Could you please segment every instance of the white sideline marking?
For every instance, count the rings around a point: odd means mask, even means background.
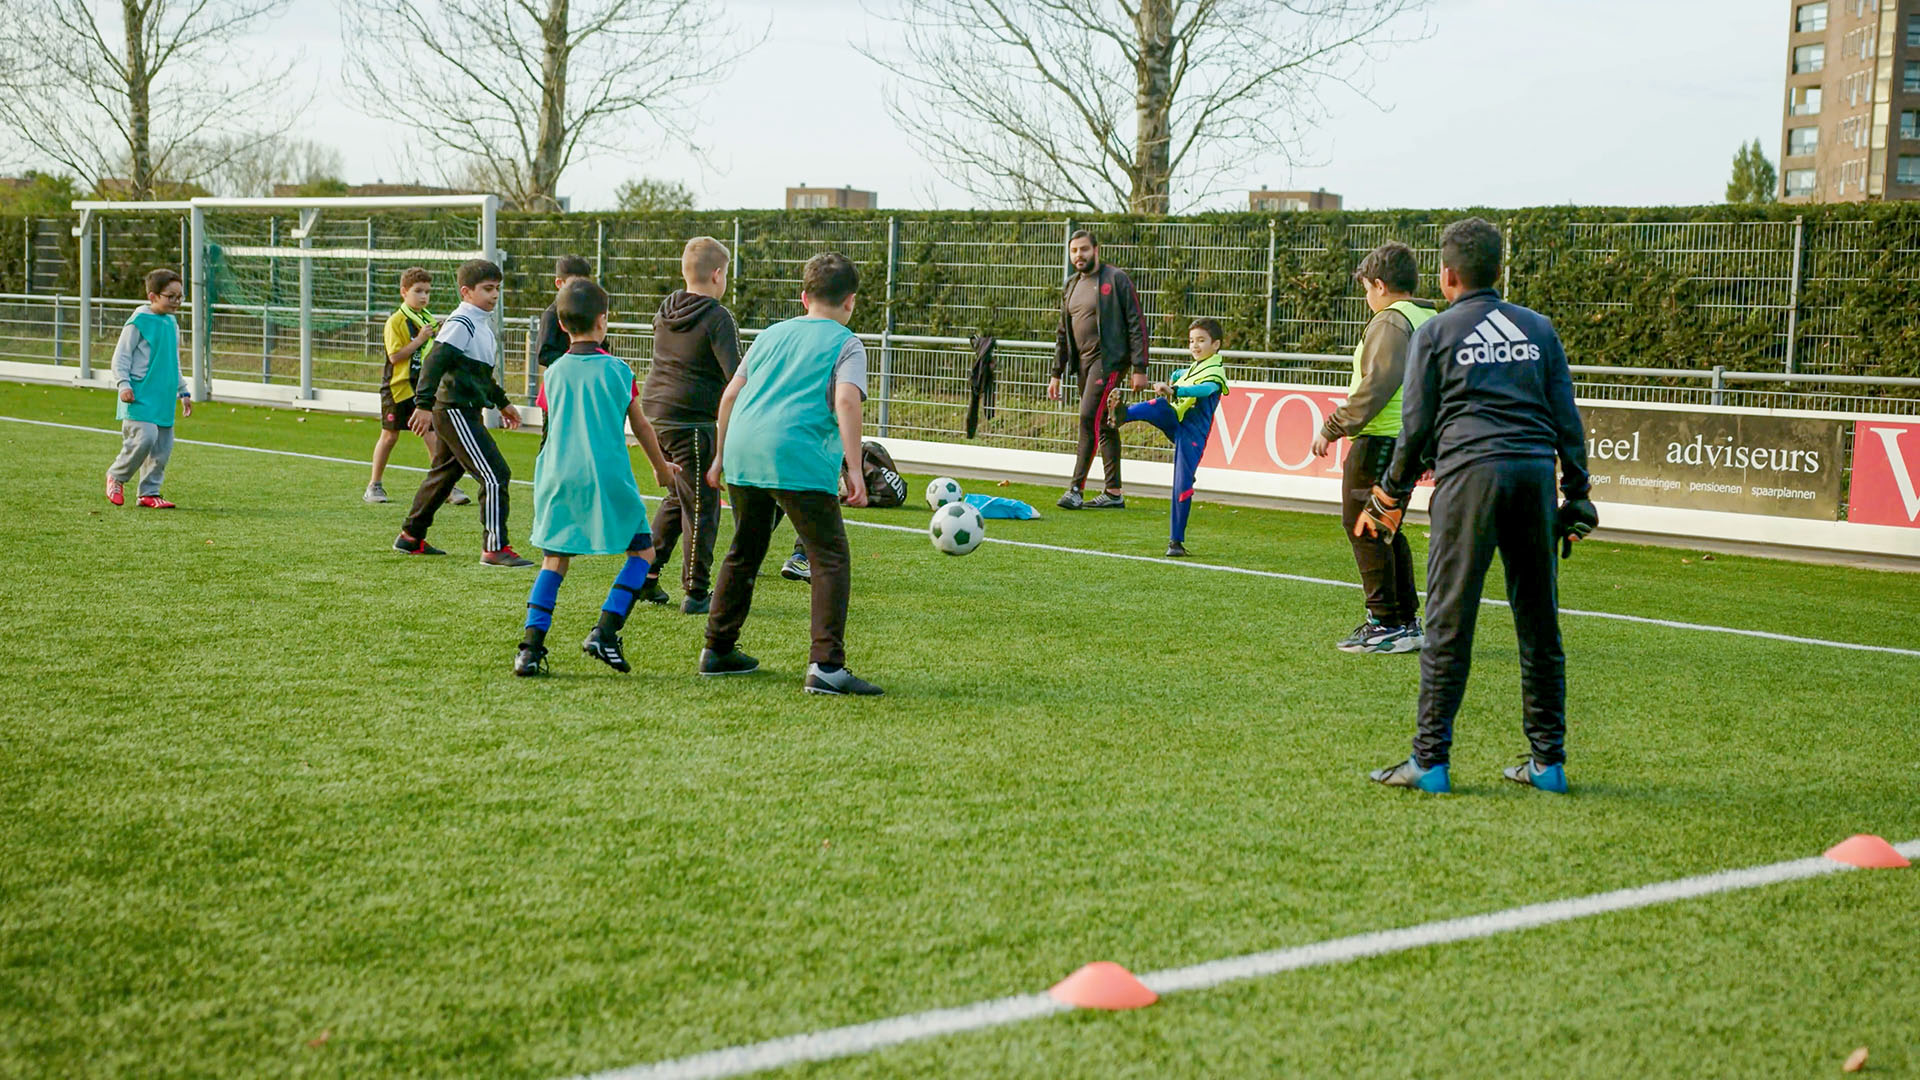
[[[1820,856],[1709,874],[1396,929],[1363,934],[1155,972],[1140,977],[1142,982],[1162,996],[1297,970],[1520,931],[1572,920],[1847,871],[1854,868]],[[714,1080],[802,1063],[836,1059],[939,1036],[977,1031],[1071,1010],[1045,994],[1032,993],[776,1039],[577,1077],[573,1080]],[[1920,858],[1920,839],[1895,846],[1908,859]]]
[[[1597,618],[1673,629],[1748,637],[1795,644],[1920,657],[1920,649],[1839,641],[1756,630],[1679,621],[1601,611],[1561,608],[1561,615]],[[1281,572],[1184,560],[1172,561],[1155,557],[989,537],[984,542],[1009,547],[1181,567],[1197,571],[1207,571],[1350,589],[1361,588],[1357,583]],[[365,460],[179,438],[175,443],[366,467]],[[76,431],[121,435],[117,430],[7,416],[0,416],[0,421]],[[919,534],[925,532],[920,528],[848,519],[847,525],[874,530]],[[388,469],[424,473],[425,468],[391,464]],[[1508,601],[1483,597],[1482,604],[1509,608]],[[531,487],[531,481],[515,479],[512,484]],[[656,502],[659,496],[642,496]]]

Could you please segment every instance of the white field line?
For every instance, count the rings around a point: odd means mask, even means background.
[[[1494,936],[1605,914],[1825,875],[1853,869],[1820,856],[1709,874],[1391,930],[1379,931],[1149,973],[1140,979],[1158,994],[1164,995],[1427,947]],[[574,1080],[713,1080],[797,1064],[837,1059],[940,1036],[980,1030],[1068,1011],[1070,1007],[1042,993],[1003,998],[793,1036],[592,1074]],[[1909,859],[1920,858],[1920,839],[1895,846]]]
[[[1602,619],[1697,632],[1724,634],[1803,645],[1898,655],[1920,658],[1920,649],[1839,641],[1765,631],[1562,607],[1561,615]],[[1196,571],[1214,572],[1350,589],[1360,589],[1359,583],[1275,571],[1096,550],[1033,542],[988,537],[984,542],[1008,547],[1180,567]],[[366,467],[367,461],[333,456],[178,438],[175,443]],[[115,430],[0,415],[0,421],[117,436],[121,433]],[[847,525],[874,530],[921,534],[924,529],[883,523],[848,520]],[[424,468],[390,464],[389,470],[425,472]],[[1508,608],[1507,601],[1483,597],[1482,604]],[[515,479],[512,484],[531,487],[531,481]]]

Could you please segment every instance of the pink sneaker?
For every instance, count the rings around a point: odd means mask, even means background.
[[[177,505],[157,496],[140,496],[137,501],[139,507],[153,509],[175,509]]]
[[[108,477],[105,482],[105,496],[112,505],[119,506],[124,505],[124,490],[123,483]]]

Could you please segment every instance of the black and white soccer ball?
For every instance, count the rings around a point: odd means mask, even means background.
[[[985,532],[984,519],[978,510],[965,502],[954,502],[935,510],[929,526],[929,535],[933,546],[944,554],[958,556],[969,554],[983,542]]]
[[[955,479],[944,477],[938,477],[929,482],[926,489],[926,501],[929,508],[937,510],[946,505],[963,502],[965,497],[962,489]]]

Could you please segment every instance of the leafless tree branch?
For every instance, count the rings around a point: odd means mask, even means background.
[[[1424,35],[1427,0],[895,0],[870,13],[897,26],[898,48],[867,44],[861,51],[893,75],[888,110],[924,155],[980,200],[1071,210],[1163,213],[1200,203],[1240,175],[1240,163],[1258,154],[1279,153],[1291,162],[1302,159],[1309,134],[1325,119],[1324,94],[1335,86],[1365,92],[1367,70],[1392,46]]]
[[[421,171],[480,181],[525,208],[554,208],[565,169],[586,151],[637,150],[639,144],[673,143],[698,156],[696,103],[701,91],[720,80],[761,39],[736,32],[718,4],[696,0],[342,0],[348,83],[358,107],[369,116],[405,122],[419,134],[417,152],[430,160]],[[653,137],[635,140],[624,122],[638,113]],[[410,91],[419,84],[437,88],[429,95]]]

